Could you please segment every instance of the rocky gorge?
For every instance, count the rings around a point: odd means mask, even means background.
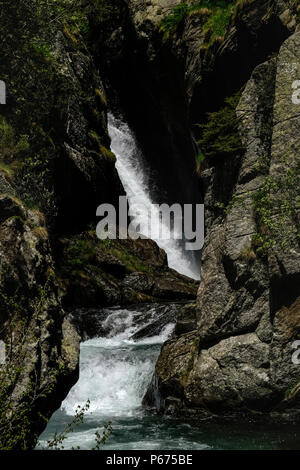
[[[6,363],[0,367],[0,445],[6,449],[32,449],[48,420],[79,378],[79,341],[102,333],[107,308],[153,305],[162,321],[150,330],[135,333],[137,339],[154,334],[171,321],[177,321],[173,336],[164,343],[156,364],[154,376],[143,401],[146,407],[156,407],[161,414],[194,418],[198,423],[212,417],[266,416],[289,421],[299,419],[299,365],[292,362],[293,344],[300,336],[299,284],[300,276],[299,221],[299,108],[297,93],[300,77],[300,2],[281,0],[199,1],[161,0],[25,1],[8,1],[1,8],[0,78],[7,85],[7,104],[0,106],[0,339],[6,343]],[[96,236],[96,209],[102,202],[117,205],[118,198],[126,193],[117,171],[107,124],[108,109],[129,122],[152,173],[150,184],[155,202],[205,203],[205,243],[201,255],[201,284],[168,267],[166,254],[152,239],[99,241]]]

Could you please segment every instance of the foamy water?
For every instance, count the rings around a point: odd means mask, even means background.
[[[140,233],[149,237],[150,216],[152,211],[152,216],[151,223],[154,229],[154,234],[159,234],[160,223],[160,213],[158,208],[153,207],[153,202],[150,196],[149,169],[147,165],[133,133],[127,124],[109,114],[108,119],[108,128],[111,139],[111,149],[117,157],[116,166],[119,176],[126,192],[131,213],[134,214],[135,223],[139,228]],[[177,271],[194,279],[200,280],[200,269],[193,252],[185,250],[184,243],[176,238],[178,235],[174,229],[174,236],[166,240],[160,237],[151,237],[167,254],[169,266]],[[166,226],[162,226],[161,230],[168,232]]]

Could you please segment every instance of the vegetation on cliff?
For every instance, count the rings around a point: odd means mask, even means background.
[[[230,21],[234,5],[236,4],[236,1],[216,0],[201,0],[203,1],[192,3],[182,2],[173,8],[170,14],[163,18],[160,27],[164,34],[167,36],[175,32],[189,15],[196,15],[203,19],[203,30],[207,38],[211,41],[218,37],[222,37],[223,36]]]
[[[0,368],[0,448],[31,448],[52,411],[57,407],[77,377],[78,343],[69,324],[66,334],[61,299],[67,308],[123,304],[145,301],[194,298],[198,285],[167,269],[164,255],[150,242],[132,244],[115,241],[101,241],[87,231],[98,204],[115,200],[123,190],[116,174],[106,123],[107,98],[98,71],[100,41],[114,43],[116,55],[120,54],[124,22],[130,23],[127,50],[120,72],[121,80],[128,56],[138,78],[143,77],[144,105],[152,96],[155,112],[162,108],[166,116],[168,136],[180,149],[180,159],[187,163],[186,142],[190,142],[188,119],[198,123],[200,153],[197,159],[208,217],[208,235],[203,254],[203,276],[196,311],[182,323],[168,357],[163,360],[167,399],[170,392],[179,403],[184,393],[189,406],[199,410],[203,403],[233,407],[242,403],[260,409],[279,401],[288,388],[297,384],[298,376],[290,360],[290,343],[299,330],[299,310],[296,303],[299,287],[299,269],[297,262],[299,239],[299,166],[296,162],[298,128],[292,126],[298,115],[280,114],[291,108],[290,89],[284,89],[294,69],[286,48],[282,52],[281,70],[290,69],[279,84],[285,92],[277,98],[264,84],[261,93],[255,88],[266,76],[253,76],[251,87],[244,96],[250,119],[244,126],[248,133],[248,155],[244,155],[236,109],[240,94],[227,98],[247,80],[253,68],[274,54],[299,21],[298,1],[281,2],[203,0],[193,3],[181,2],[161,21],[160,28],[165,38],[180,32],[193,17],[200,18],[199,37],[176,45],[163,41],[148,17],[140,24],[140,11],[135,20],[126,14],[126,4],[121,0],[76,1],[72,0],[10,0],[1,5],[1,79],[8,84],[8,106],[1,107],[0,126],[0,249],[0,310],[1,336],[12,352],[10,339],[19,340],[20,350],[15,343],[6,371]],[[265,93],[273,108],[273,100],[288,96],[288,104],[280,102],[275,131],[262,111],[267,105],[262,97]],[[54,257],[57,267],[50,290],[45,295],[45,278]],[[223,46],[204,55],[202,46],[224,36]],[[261,138],[265,132],[278,147],[271,169],[271,143]],[[245,206],[236,205],[236,184],[240,189]],[[299,56],[299,45],[294,37],[292,61]],[[218,204],[226,208],[221,221],[214,209]],[[177,168],[173,152],[171,159],[165,162],[165,168]],[[231,162],[241,154],[241,167],[231,169]],[[179,370],[180,389],[174,388],[174,371]],[[213,109],[204,120],[193,119],[209,109]],[[230,27],[231,18],[239,21],[239,31]],[[212,92],[212,85],[218,94],[211,108]],[[262,168],[257,168],[261,154],[266,154]],[[106,59],[110,62],[112,49],[106,48]],[[181,361],[184,341],[187,362]],[[181,132],[187,135],[186,140],[174,138]],[[284,20],[284,8],[290,9]],[[49,242],[47,228],[52,228]],[[144,65],[143,74],[137,68]]]
[[[40,0],[29,1],[23,0],[16,4],[8,1],[3,5],[0,21],[1,30],[10,32],[2,36],[1,59],[1,79],[7,83],[8,105],[1,109],[0,145],[2,150],[0,160],[1,168],[14,178],[17,184],[19,195],[26,204],[38,207],[45,213],[48,226],[53,225],[60,210],[62,196],[58,184],[62,161],[61,154],[65,152],[64,144],[86,147],[86,151],[99,168],[102,157],[112,157],[107,149],[109,141],[105,128],[106,100],[101,86],[84,55],[89,56],[87,45],[90,4],[84,1]],[[72,112],[74,117],[75,109],[82,128],[85,120],[90,124],[89,136],[69,135],[66,126]],[[73,70],[73,63],[67,68],[63,55],[78,63]],[[87,75],[79,77],[75,75],[80,69]],[[105,10],[101,8],[101,14],[105,17]],[[97,130],[97,142],[93,139]],[[110,166],[109,162],[102,165]]]
[[[196,125],[199,131],[200,131],[201,137],[197,142],[200,149],[201,153],[198,159],[197,164],[202,168],[203,162],[206,160],[208,164],[217,164],[220,158],[234,157],[244,151],[244,146],[243,146],[239,130],[239,120],[236,114],[236,108],[241,96],[241,91],[230,97],[225,99],[225,106],[218,110],[207,114],[207,119],[205,123]]]
[[[81,307],[95,307],[99,305],[127,305],[142,302],[152,302],[156,299],[172,300],[176,299],[191,298],[195,296],[198,285],[195,281],[184,278],[174,271],[169,270],[165,253],[150,239],[141,239],[134,241],[130,239],[124,240],[99,240],[92,228],[91,230],[70,238],[60,239],[60,248],[62,255],[57,265],[59,282],[64,305],[66,309]]]

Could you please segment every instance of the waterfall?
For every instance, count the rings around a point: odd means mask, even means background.
[[[276,436],[264,432],[253,434],[247,428],[244,434],[241,425],[224,430],[217,424],[198,427],[185,422],[151,413],[142,406],[142,401],[151,380],[162,345],[173,333],[178,304],[146,304],[122,308],[106,308],[103,316],[99,308],[99,318],[103,319],[101,323],[101,331],[105,332],[105,337],[98,337],[82,342],[80,358],[80,378],[60,407],[51,418],[45,431],[40,437],[37,449],[47,448],[47,441],[52,440],[55,433],[63,432],[72,420],[78,406],[83,407],[90,399],[90,408],[85,414],[83,423],[66,436],[63,445],[66,450],[79,447],[83,450],[93,448],[95,444],[95,432],[102,434],[107,423],[111,422],[113,432],[105,444],[104,450],[148,450],[243,449],[280,448],[284,440],[278,431]],[[141,227],[146,229],[148,223],[146,210],[151,204],[148,170],[133,134],[126,124],[110,116],[109,129],[112,140],[112,149],[117,156],[117,168],[133,210],[142,204],[146,209],[138,214]],[[182,246],[173,240],[162,241],[158,240],[158,244],[167,252],[170,266],[195,278],[197,270],[192,258],[183,250]],[[158,318],[164,319],[155,328],[151,328]],[[168,316],[166,309],[174,309],[174,315]],[[149,337],[143,337],[144,331],[148,331]]]
[[[171,335],[175,326],[174,320],[176,316],[178,306],[167,306],[175,309],[174,316],[167,317],[159,305],[152,304],[144,306],[137,306],[126,309],[116,308],[107,309],[105,317],[101,325],[103,331],[107,332],[105,337],[98,337],[82,342],[80,357],[80,376],[78,381],[62,404],[60,409],[52,416],[45,431],[40,437],[38,448],[45,447],[48,439],[52,438],[54,433],[63,430],[66,424],[72,420],[78,406],[84,406],[90,399],[90,407],[81,426],[68,436],[64,444],[66,450],[78,445],[82,449],[90,449],[94,446],[95,432],[103,432],[105,423],[112,420],[113,434],[105,448],[110,449],[181,449],[208,448],[205,444],[195,441],[192,429],[187,427],[182,423],[178,423],[170,430],[169,423],[158,416],[149,414],[142,406],[142,400],[151,381],[155,367],[162,345]],[[147,234],[150,210],[152,203],[149,178],[150,171],[138,146],[134,134],[125,123],[109,114],[109,133],[111,137],[111,148],[117,158],[116,167],[126,192],[131,212],[135,214],[142,234]],[[167,252],[169,266],[193,279],[199,279],[199,270],[191,252],[186,252],[182,243],[176,239],[163,240],[157,239],[157,244]],[[140,339],[139,333],[155,323],[160,315],[165,319],[151,336]],[[157,210],[155,223],[160,224],[160,214]]]
[[[95,413],[100,417],[119,416],[127,417],[131,416],[140,410],[143,397],[151,380],[154,365],[162,345],[173,331],[175,325],[171,323],[165,326],[159,335],[135,341],[131,337],[145,324],[136,325],[134,319],[140,313],[123,309],[112,310],[104,322],[103,327],[109,326],[110,332],[107,337],[90,339],[84,342],[81,349],[82,373],[79,382],[72,390],[62,406],[67,414],[72,415],[78,405],[83,406],[88,396],[91,401],[90,412]]]
[[[214,424],[204,423],[199,427],[175,419],[150,413],[141,406],[142,400],[152,376],[157,358],[162,345],[173,331],[174,323],[164,326],[160,334],[137,341],[133,339],[137,332],[148,324],[155,313],[151,305],[148,314],[137,305],[136,309],[108,309],[104,327],[111,331],[106,337],[89,339],[81,344],[80,367],[80,378],[60,407],[51,418],[46,429],[40,437],[37,449],[47,448],[47,441],[53,439],[54,434],[62,432],[70,422],[78,405],[84,406],[89,398],[91,407],[85,414],[83,423],[73,429],[63,442],[64,449],[70,450],[79,446],[81,450],[92,449],[95,445],[95,432],[103,433],[105,424],[111,422],[113,432],[102,449],[109,451],[134,450],[160,450],[247,449],[280,449],[287,442],[286,448],[290,449],[287,444],[295,442],[295,450],[298,446],[298,428],[274,428],[274,423],[269,425],[269,430],[264,427],[249,429],[249,422],[227,425],[225,430],[219,423]]]
[[[127,124],[109,114],[108,117],[108,128],[111,139],[111,150],[117,156],[116,166],[119,176],[126,192],[131,213],[135,215],[135,220],[139,225],[141,234],[148,235],[149,219],[153,202],[150,195],[151,195],[149,178],[150,170],[137,143],[133,133]],[[173,238],[166,240],[159,238],[154,238],[159,247],[165,250],[167,254],[169,267],[173,268],[178,272],[194,279],[200,280],[199,268],[198,264],[192,251],[186,251],[182,242]],[[160,214],[158,209],[154,211],[154,222],[157,227],[160,222]]]

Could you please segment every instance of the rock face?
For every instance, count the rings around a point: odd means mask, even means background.
[[[64,398],[78,377],[79,337],[64,316],[57,290],[53,268],[53,263],[45,221],[41,213],[31,210],[27,210],[21,202],[12,196],[0,195],[0,268],[1,272],[0,283],[1,300],[0,309],[1,339],[6,343],[6,364],[0,367],[0,384],[2,405],[0,418],[1,434],[1,447],[28,448],[34,445],[39,434],[45,426],[46,421]],[[6,414],[10,415],[13,436],[7,427],[4,422]],[[9,390],[9,402],[5,395]]]
[[[118,208],[118,198],[125,193],[115,168],[115,157],[110,151],[110,141],[107,129],[107,102],[103,84],[87,36],[88,13],[77,10],[78,2],[68,1],[70,9],[63,6],[63,14],[57,15],[58,2],[45,2],[21,0],[17,5],[6,1],[0,20],[3,46],[0,52],[0,79],[7,83],[7,105],[0,108],[0,341],[4,340],[6,347],[6,363],[0,366],[0,449],[27,449],[33,447],[51,415],[59,406],[78,377],[79,336],[66,318],[66,310],[139,302],[152,302],[156,299],[177,300],[195,298],[198,284],[168,269],[165,254],[150,240],[123,243],[110,246],[95,239],[96,209],[101,203],[110,203]]]
[[[131,338],[133,340],[138,340],[159,335],[166,326],[176,322],[178,316],[178,312],[184,309],[191,308],[194,304],[183,302],[160,302],[158,303],[142,303],[129,306],[123,309],[124,323],[128,318],[129,314],[132,318],[132,326],[137,327],[136,331]],[[85,308],[73,310],[68,317],[70,321],[75,327],[82,340],[86,340],[91,338],[109,336],[112,332],[112,325],[107,319],[112,313],[120,311],[120,307],[115,307],[111,308],[103,308],[99,309]]]
[[[96,44],[95,59],[101,68],[111,105],[121,108],[131,128],[133,128],[141,149],[153,173],[154,198],[156,202],[183,203],[196,203],[200,198],[198,183],[194,170],[194,162],[195,144],[189,127],[188,112],[182,75],[183,71],[180,63],[174,55],[167,44],[162,43],[158,27],[164,13],[168,12],[172,2],[117,1],[125,6],[121,19],[115,25],[112,17],[108,21],[110,28],[95,18],[93,26],[93,38]],[[103,34],[103,30],[107,30],[107,34]]]
[[[176,160],[177,174],[183,162],[187,169],[198,152],[185,130],[193,128],[196,137],[203,137],[200,124],[207,122],[206,112],[214,112],[223,107],[225,98],[240,90],[241,97],[235,111],[244,150],[227,156],[220,151],[214,158],[206,158],[199,176],[201,193],[206,207],[206,240],[202,255],[202,273],[196,308],[181,312],[176,331],[177,335],[164,346],[156,367],[156,375],[144,401],[157,404],[158,409],[171,413],[205,416],[215,413],[238,412],[270,412],[295,405],[299,388],[299,367],[292,362],[292,345],[299,332],[299,210],[294,202],[299,199],[299,110],[292,100],[299,78],[299,33],[292,34],[299,28],[299,6],[285,1],[268,2],[259,0],[238,1],[222,32],[218,34],[207,22],[207,15],[214,15],[197,7],[196,2],[127,0],[127,15],[118,30],[123,39],[118,57],[105,71],[113,88],[119,91],[120,99],[149,161],[155,166],[155,159],[146,136],[152,136],[143,117],[145,109],[169,136],[179,152],[180,164],[173,154],[161,167],[161,177]],[[135,104],[125,96],[124,88],[147,98]],[[125,62],[128,66],[122,84],[115,78]],[[115,29],[109,37],[108,51],[116,45],[117,34]],[[185,138],[180,138],[180,130],[184,130]]]
[[[104,201],[118,207],[118,196],[125,194],[115,168],[115,156],[109,151],[110,141],[107,130],[106,101],[103,85],[92,58],[89,54],[70,46],[69,42],[62,32],[58,32],[54,46],[54,52],[60,65],[62,74],[72,85],[72,94],[66,97],[68,104],[64,114],[61,132],[63,132],[63,142],[60,155],[55,165],[54,182],[58,208],[56,220],[56,231],[64,233],[74,233],[84,229],[89,222],[94,221],[97,207]]]
[[[156,367],[155,389],[161,394],[157,406],[169,413],[188,413],[202,417],[212,414],[270,412],[275,415],[280,410],[296,417],[300,414],[297,406],[300,373],[299,365],[292,363],[293,343],[299,335],[300,319],[299,301],[300,253],[297,232],[299,228],[299,212],[294,201],[299,197],[299,105],[292,102],[293,84],[300,76],[300,33],[296,33],[284,42],[277,57],[257,66],[244,90],[236,111],[245,148],[244,154],[240,159],[237,181],[233,188],[231,203],[222,217],[213,215],[216,198],[214,192],[214,179],[218,171],[214,167],[206,169],[199,177],[205,180],[205,199],[208,215],[207,235],[202,257],[202,272],[197,304],[197,326],[191,326],[192,331],[180,334],[164,346]]]

